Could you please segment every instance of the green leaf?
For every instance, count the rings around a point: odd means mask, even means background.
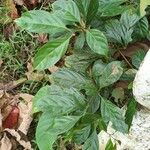
[[[55,39],[51,41],[50,41],[44,45],[44,46],[39,49],[34,59],[34,64],[33,64],[35,69],[39,70],[43,70],[48,68],[52,66],[60,60],[63,55],[64,55],[67,50],[69,42],[69,41],[71,37],[66,36],[66,37]]]
[[[147,38],[149,34],[149,23],[147,18],[146,17],[142,17],[144,18],[140,19],[140,21],[136,24],[134,32],[134,39],[140,40],[139,39],[139,38],[143,39],[141,38]]]
[[[100,2],[99,7],[98,14],[102,16],[112,17],[118,15],[122,13],[129,8],[127,7],[129,6],[121,4],[125,2],[128,0],[106,0],[108,1],[104,0],[100,0],[99,4]]]
[[[94,95],[89,98],[89,102],[88,106],[89,104],[88,112],[90,113],[94,113],[99,109],[100,105],[100,99],[99,95]]]
[[[87,139],[89,135],[91,130],[91,126],[89,125],[87,126],[85,126],[79,130],[75,131],[74,135],[73,136],[73,140],[76,144],[80,144],[84,143]]]
[[[83,89],[89,80],[87,77],[81,74],[70,69],[64,68],[62,69],[60,69],[51,75],[50,74],[50,79],[51,83],[61,85],[63,87],[69,88],[73,87],[79,89],[79,90]]]
[[[52,150],[53,143],[54,143],[57,138],[58,135],[66,132],[72,128],[80,118],[79,116],[50,116],[50,114],[49,113],[45,113],[40,117],[36,131],[36,140],[38,145],[40,149],[41,150]]]
[[[125,116],[125,121],[127,125],[128,123],[128,129],[130,129],[132,122],[134,116],[136,112],[137,102],[133,99],[129,101],[127,106],[127,110]]]
[[[145,16],[146,14],[146,13],[145,9],[150,5],[150,1],[148,0],[140,0],[140,13],[141,17]]]
[[[123,68],[121,66],[121,62],[117,61],[114,61],[110,63],[102,70],[101,71],[98,81],[100,89],[101,88],[108,86],[114,83],[119,80],[119,79],[121,76],[123,72]]]
[[[102,130],[107,131],[107,127],[102,117],[101,119],[100,117],[99,122],[99,126],[100,130]]]
[[[85,35],[86,34],[82,33],[77,37],[75,44],[74,45],[74,50],[79,51],[83,48],[85,41]]]
[[[86,40],[88,44],[92,51],[101,55],[107,56],[108,52],[108,45],[107,40],[105,36],[101,31],[94,29],[89,29],[91,30],[87,30],[86,33]]]
[[[135,69],[129,69],[123,73],[120,79],[121,80],[129,81],[133,81],[137,72],[137,70]]]
[[[58,10],[62,10],[62,12],[65,12],[65,16],[64,17],[66,18],[63,18],[70,21],[79,22],[81,21],[80,14],[79,10],[76,4],[73,0],[67,0],[69,1],[63,0],[58,0],[60,1],[55,1],[52,6],[53,6],[54,9]]]
[[[87,11],[86,10],[88,4],[89,6],[89,1],[85,0],[75,0],[76,5],[77,5],[84,20],[85,22],[86,18]],[[86,2],[87,2],[87,3],[86,4]]]
[[[82,15],[83,20],[88,24],[90,23],[95,16],[98,10],[99,6],[99,0],[93,0],[95,1],[91,0],[75,0],[75,2],[77,5]]]
[[[107,142],[105,150],[116,150],[116,143],[115,145],[113,144],[111,139],[110,138],[108,142]]]
[[[79,51],[81,52],[76,52],[72,55],[66,57],[65,61],[65,65],[69,68],[70,68],[76,71],[77,72],[85,73],[90,65],[95,61],[96,58],[97,60],[97,54],[93,54],[88,52],[85,52],[81,51],[83,52]]]
[[[124,12],[121,16],[120,20],[121,24],[125,26],[127,28],[131,28],[132,27],[139,21],[140,17],[131,10],[128,10]]]
[[[90,113],[86,113],[83,117],[82,115],[81,122],[81,123],[86,124],[91,124],[99,120],[100,117],[101,116],[95,113],[95,114]]]
[[[48,111],[50,115],[51,114],[64,114],[72,112],[76,110],[83,110],[85,107],[85,100],[84,96],[75,89],[71,88],[67,89],[68,88],[61,88],[60,86],[52,85],[50,86],[46,86],[40,89],[34,98],[33,103],[33,110],[34,112],[43,111],[43,112]]]
[[[67,29],[63,21],[58,17],[59,15],[59,13],[51,13],[41,10],[31,10],[33,11],[29,11],[23,14],[22,17],[16,20],[17,25],[31,32],[42,33],[57,33],[67,31],[69,31],[69,29]]]
[[[95,61],[95,62],[92,68],[92,74],[97,84],[99,84],[99,77],[102,75],[103,71],[105,68],[107,64],[103,63],[103,61],[102,60],[99,60]]]
[[[126,123],[125,122],[125,118],[124,120],[123,114],[121,110],[121,109],[116,106],[111,102],[103,98],[101,98],[101,113],[102,117],[106,124],[108,124],[110,120],[112,122],[112,126],[115,130],[125,133],[127,133],[128,129],[128,127]]]
[[[140,50],[136,51],[132,57],[132,63],[137,69],[141,66],[140,65],[144,59],[144,58],[146,54],[147,53],[143,50]]]
[[[87,2],[89,3],[87,11],[86,21],[87,25],[88,23],[89,25],[95,16],[98,10],[99,6],[99,0],[93,0],[95,1],[91,0],[86,0],[91,2]]]
[[[108,21],[106,25],[105,24],[106,31],[106,35],[110,41],[115,42],[117,42],[125,46],[127,46],[132,40],[132,36],[134,28],[133,28],[136,23],[138,22],[139,18],[138,16],[131,11],[127,10],[129,11],[125,11],[122,15],[120,19],[120,21],[116,19],[115,19]]]
[[[83,146],[83,150],[99,150],[99,142],[98,137],[95,129],[92,134],[90,136],[86,141]]]

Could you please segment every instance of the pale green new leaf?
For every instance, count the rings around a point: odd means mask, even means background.
[[[14,22],[16,22],[18,26],[31,32],[42,33],[49,33],[53,34],[56,33],[69,31],[64,23],[59,17],[59,12],[51,13],[47,12],[43,10],[31,10],[33,11],[29,11],[23,14],[21,18],[19,18]]]
[[[65,16],[64,17],[66,18],[63,18],[70,21],[79,22],[81,21],[80,14],[79,10],[76,4],[73,0],[59,0],[55,2],[54,2],[52,6],[53,6],[54,10],[62,10],[62,12],[65,12]]]
[[[107,40],[104,34],[100,31],[96,29],[89,29],[91,30],[87,30],[86,33],[86,40],[88,44],[92,51],[101,55],[107,56],[108,52],[108,45]]]
[[[107,123],[112,122],[112,126],[115,130],[125,133],[127,133],[128,129],[128,127],[126,123],[125,122],[125,118],[123,117],[123,113],[120,108],[116,106],[111,102],[103,98],[101,98],[101,113],[102,117],[106,124],[109,124]]]
[[[92,134],[90,136],[86,141],[83,146],[83,150],[99,150],[99,142],[98,137],[95,129]]]
[[[146,15],[146,13],[145,9],[150,5],[150,0],[140,0],[140,13],[141,17],[142,17]]]
[[[42,88],[39,90],[34,98],[33,103],[33,110],[34,114],[36,112],[43,111],[41,112],[48,111],[50,115],[51,114],[64,114],[72,112],[78,110],[78,111],[80,110],[82,111],[85,107],[85,100],[84,96],[75,89],[71,88],[67,89],[68,88],[61,88],[60,86],[52,85],[50,86],[46,86]]]
[[[121,62],[117,61],[114,61],[110,63],[102,70],[101,71],[99,78],[98,77],[99,87],[102,88],[108,86],[114,83],[119,80],[119,79],[121,76],[123,72],[123,68],[121,66]]]
[[[34,60],[34,64],[33,65],[35,69],[39,70],[43,70],[48,68],[52,66],[60,60],[63,55],[64,55],[67,50],[68,46],[71,36],[66,36],[64,37],[52,40],[47,43],[42,47],[40,48],[35,56]]]
[[[66,132],[72,128],[80,118],[80,116],[52,116],[48,113],[45,113],[40,117],[36,131],[36,141],[40,149],[41,150],[52,150],[53,144],[57,138],[58,135]]]
[[[110,139],[112,138],[110,138],[107,143],[106,146],[105,150],[116,150],[116,144],[113,144],[112,140]]]

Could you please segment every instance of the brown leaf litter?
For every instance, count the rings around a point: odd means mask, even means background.
[[[6,91],[9,91],[7,87],[3,88],[1,86],[0,95],[0,127],[1,131],[0,136],[0,150],[12,150],[21,149],[19,148],[26,150],[32,150],[31,144],[28,140],[26,135],[27,135],[28,130],[32,121],[32,102],[33,96],[29,94],[24,93],[20,93],[15,95],[9,93]],[[13,86],[9,86],[9,88],[13,89],[14,88],[21,83],[20,82],[24,80],[19,80],[19,82],[14,82]],[[12,83],[8,83],[8,85],[12,85]]]

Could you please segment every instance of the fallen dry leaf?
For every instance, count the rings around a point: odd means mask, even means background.
[[[9,139],[5,133],[4,135],[0,142],[0,149],[3,150],[12,150],[12,145]]]
[[[51,67],[47,69],[52,73],[56,72],[59,68],[60,67],[54,66]]]
[[[0,68],[2,66],[3,62],[0,58]]]
[[[33,73],[34,70],[32,65],[33,64],[28,62],[27,65],[28,72],[25,73],[25,75],[26,75],[28,80],[35,81],[41,81],[45,76],[45,74],[41,72],[36,72],[38,71],[34,72]]]
[[[123,55],[128,58],[131,58],[135,52],[139,50],[140,49],[147,51],[148,51],[150,46],[150,42],[145,40],[146,41],[141,41],[133,43],[128,45],[126,49],[120,50]],[[121,57],[119,52],[118,51],[114,54],[114,58],[116,59],[120,57]]]
[[[22,6],[23,6],[24,2],[23,0],[14,0],[15,4]]]
[[[8,40],[13,34],[15,31],[16,30],[17,30],[16,24],[15,26],[13,23],[10,23],[6,25],[3,30],[3,34],[6,40],[7,39]]]
[[[10,18],[14,20],[15,19],[19,17],[19,15],[16,8],[13,0],[6,0],[4,3],[9,12],[8,14],[10,17]]]
[[[32,121],[32,102],[33,96],[29,94],[22,93],[18,95],[20,96],[18,97],[20,97],[26,102],[24,103],[25,102],[20,102],[18,105],[18,106],[20,110],[19,125],[18,130],[19,130],[25,134],[26,135],[28,131],[30,124]]]
[[[2,137],[0,143],[0,150],[17,150],[18,148],[19,147],[24,150],[32,150],[31,144],[27,139],[27,138],[23,133],[19,131],[15,131],[14,129],[6,129],[1,133]]]

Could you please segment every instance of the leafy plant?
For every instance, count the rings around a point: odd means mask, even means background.
[[[106,130],[109,122],[111,122],[114,129],[127,134],[129,128],[135,111],[133,111],[131,116],[128,109],[125,117],[122,111],[111,98],[113,88],[115,83],[122,78],[125,78],[126,64],[122,61],[114,60],[111,50],[111,44],[118,43],[125,47],[134,40],[135,27],[141,20],[132,4],[126,4],[127,0],[74,0],[57,0],[52,5],[51,12],[47,12],[42,10],[35,10],[24,13],[21,18],[17,19],[16,22],[19,26],[31,32],[42,33],[46,33],[50,35],[50,41],[37,50],[34,60],[34,65],[35,69],[40,70],[48,69],[57,63],[62,59],[65,61],[64,67],[48,76],[51,84],[41,88],[34,98],[33,105],[33,113],[42,112],[39,121],[36,132],[36,140],[40,150],[49,150],[53,148],[55,142],[59,141],[60,137],[63,137],[64,141],[73,141],[77,144],[82,144],[84,150],[99,150],[98,138],[97,134],[102,130]],[[106,149],[115,148],[110,139]],[[97,24],[102,23],[101,30],[100,27],[94,24],[96,22]],[[135,66],[140,65],[135,63],[135,56],[133,58]],[[113,19],[109,19],[110,15]],[[105,16],[106,21],[103,20]],[[132,103],[128,105],[131,107]]]

